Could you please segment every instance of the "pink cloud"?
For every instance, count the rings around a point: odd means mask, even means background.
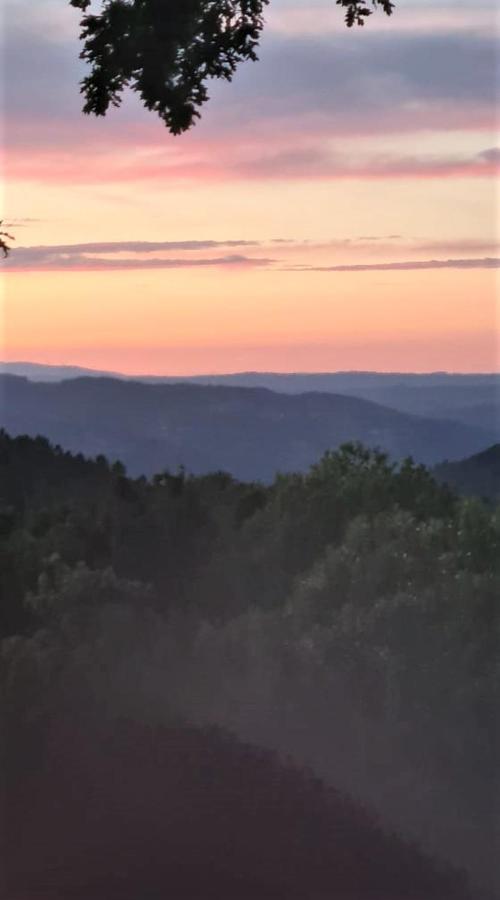
[[[297,134],[269,133],[261,140],[246,141],[236,136],[226,139],[191,142],[183,145],[161,147],[156,144],[130,148],[125,145],[120,150],[103,146],[83,153],[65,149],[20,152],[7,158],[5,169],[9,179],[63,183],[121,183],[151,181],[183,181],[197,183],[232,181],[304,179],[395,179],[492,178],[500,173],[500,151],[496,148],[490,148],[471,156],[427,154],[411,156],[382,156],[367,152],[355,159],[345,154],[325,151],[323,136],[309,135],[306,140]]]
[[[6,177],[31,181],[78,183],[181,179],[193,182],[286,177],[298,178],[455,177],[493,174],[497,160],[426,159],[396,160],[365,159],[350,165],[347,159],[327,157],[322,150],[327,141],[341,147],[342,138],[366,138],[390,135],[459,131],[494,132],[497,119],[495,87],[496,42],[490,36],[455,32],[450,14],[450,32],[412,35],[398,31],[392,22],[387,35],[373,32],[279,38],[271,32],[264,40],[259,64],[243,67],[231,85],[211,84],[212,98],[195,130],[179,139],[172,138],[154,115],[141,109],[136,97],[127,97],[123,107],[98,120],[81,115],[78,82],[84,72],[77,62],[77,42],[57,44],[30,31],[27,23],[7,41],[9,78],[7,86],[4,148]]]

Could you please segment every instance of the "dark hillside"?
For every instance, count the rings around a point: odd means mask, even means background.
[[[397,837],[385,835],[366,812],[307,773],[280,762],[272,753],[241,743],[213,729],[203,730],[177,726],[151,728],[123,720],[113,724],[90,720],[78,721],[70,717],[47,722],[44,733],[31,729],[28,758],[18,757],[10,768],[8,816],[7,887],[9,900],[116,900],[152,898],[179,900],[284,900],[340,897],[344,900],[464,900],[471,897],[463,876],[434,863]],[[40,754],[36,769],[29,766],[29,754]]]
[[[460,493],[466,495],[474,495],[492,501],[500,501],[500,444],[497,443],[486,450],[467,459],[453,463],[449,462],[437,466],[434,471],[436,478],[445,483]]]

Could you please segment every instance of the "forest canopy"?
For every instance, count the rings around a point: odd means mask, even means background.
[[[402,833],[413,835],[435,853],[467,868],[484,883],[498,883],[493,846],[499,804],[491,788],[497,778],[499,689],[498,652],[500,629],[500,518],[498,509],[475,499],[461,499],[410,460],[393,465],[383,453],[352,444],[325,455],[307,474],[279,475],[271,485],[240,482],[223,472],[194,477],[185,472],[161,472],[151,479],[127,477],[123,464],[71,455],[43,438],[13,437],[0,433],[0,717],[8,734],[21,736],[12,753],[37,753],[31,725],[44,731],[58,718],[87,715],[133,719],[142,724],[186,720],[197,726],[219,725],[246,739],[313,764],[334,785],[383,814]]]

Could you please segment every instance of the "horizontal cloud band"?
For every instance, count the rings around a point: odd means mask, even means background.
[[[428,260],[361,264],[325,266],[292,266],[287,268],[288,271],[301,272],[354,272],[377,271],[399,271],[441,269],[493,269],[500,268],[500,258],[483,258],[435,260]]]
[[[266,258],[253,258],[242,255],[232,255],[204,258],[114,258],[106,258],[65,251],[54,252],[53,248],[36,247],[38,248],[21,248],[12,251],[9,257],[3,264],[6,271],[109,271],[155,269],[169,269],[207,267],[256,267],[269,265],[277,260]]]
[[[316,248],[365,252],[372,249],[375,237],[359,239],[348,239],[321,244],[279,239],[268,241],[219,241],[203,240],[143,242],[136,241],[99,242],[23,247],[12,250],[8,259],[3,262],[4,271],[18,272],[55,271],[107,271],[212,267],[237,267],[262,268],[279,265],[282,271],[305,272],[349,272],[438,269],[492,269],[500,267],[500,257],[481,257],[434,259],[318,265],[299,263],[284,265],[284,261],[268,256],[254,257],[241,254],[231,254],[209,257],[176,257],[147,255],[157,252],[180,251],[193,251],[226,246],[258,247],[265,251],[272,246],[285,245],[299,253]],[[488,247],[487,243],[459,241],[455,244],[421,243],[407,244],[405,252],[411,249],[415,251],[477,250]],[[119,256],[125,253],[137,253],[143,256]],[[390,236],[384,239],[389,242],[400,236]],[[492,242],[491,249],[497,249]]]
[[[258,245],[259,241],[237,240],[186,240],[182,241],[114,241],[91,242],[55,245],[44,245],[18,248],[15,254],[30,254],[34,259],[38,253],[45,257],[48,253],[53,254],[69,254],[86,253],[95,254],[104,253],[115,254],[127,252],[144,254],[162,251],[196,251],[228,247],[252,247]]]
[[[10,179],[61,184],[156,181],[160,183],[266,180],[314,178],[333,179],[492,177],[499,171],[499,148],[469,154],[437,152],[379,157],[369,142],[374,136],[475,131],[488,142],[497,129],[497,41],[495,33],[457,32],[451,14],[448,31],[432,33],[432,12],[428,10],[429,29],[424,33],[399,32],[395,21],[386,35],[376,33],[324,35],[319,18],[317,33],[301,36],[265,35],[258,65],[241,69],[231,87],[214,82],[211,91],[212,99],[201,124],[180,143],[169,137],[154,116],[147,114],[129,99],[121,111],[112,112],[105,123],[82,116],[77,84],[83,72],[72,39],[56,41],[24,16],[10,16],[5,42],[7,79],[5,103],[5,172]],[[342,140],[352,137],[361,142],[356,158],[343,150]]]

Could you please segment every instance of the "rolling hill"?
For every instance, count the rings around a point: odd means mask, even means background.
[[[369,446],[382,448],[396,459],[410,455],[420,462],[435,464],[446,459],[457,460],[477,452],[495,441],[495,433],[451,421],[444,422],[402,413],[364,399],[337,394],[312,392],[295,395],[277,393],[264,388],[245,388],[178,383],[174,384],[151,384],[107,378],[81,378],[54,383],[36,383],[22,377],[3,375],[0,379],[0,426],[13,434],[42,434],[67,449],[93,456],[100,454],[123,461],[131,474],[148,474],[181,466],[196,474],[223,469],[244,480],[271,480],[277,471],[305,470],[325,452],[347,441],[360,441]]]
[[[435,419],[448,419],[488,431],[500,440],[500,376],[496,374],[455,374],[439,372],[423,374],[364,372],[286,373],[260,372],[245,372],[230,374],[200,375],[179,378],[171,376],[147,376],[133,377],[113,372],[106,372],[74,366],[58,366],[24,362],[0,363],[0,373],[24,376],[33,381],[55,382],[82,377],[109,377],[155,384],[168,384],[182,382],[202,385],[265,388],[281,393],[296,394],[313,392],[342,394],[359,397],[403,412]]]

